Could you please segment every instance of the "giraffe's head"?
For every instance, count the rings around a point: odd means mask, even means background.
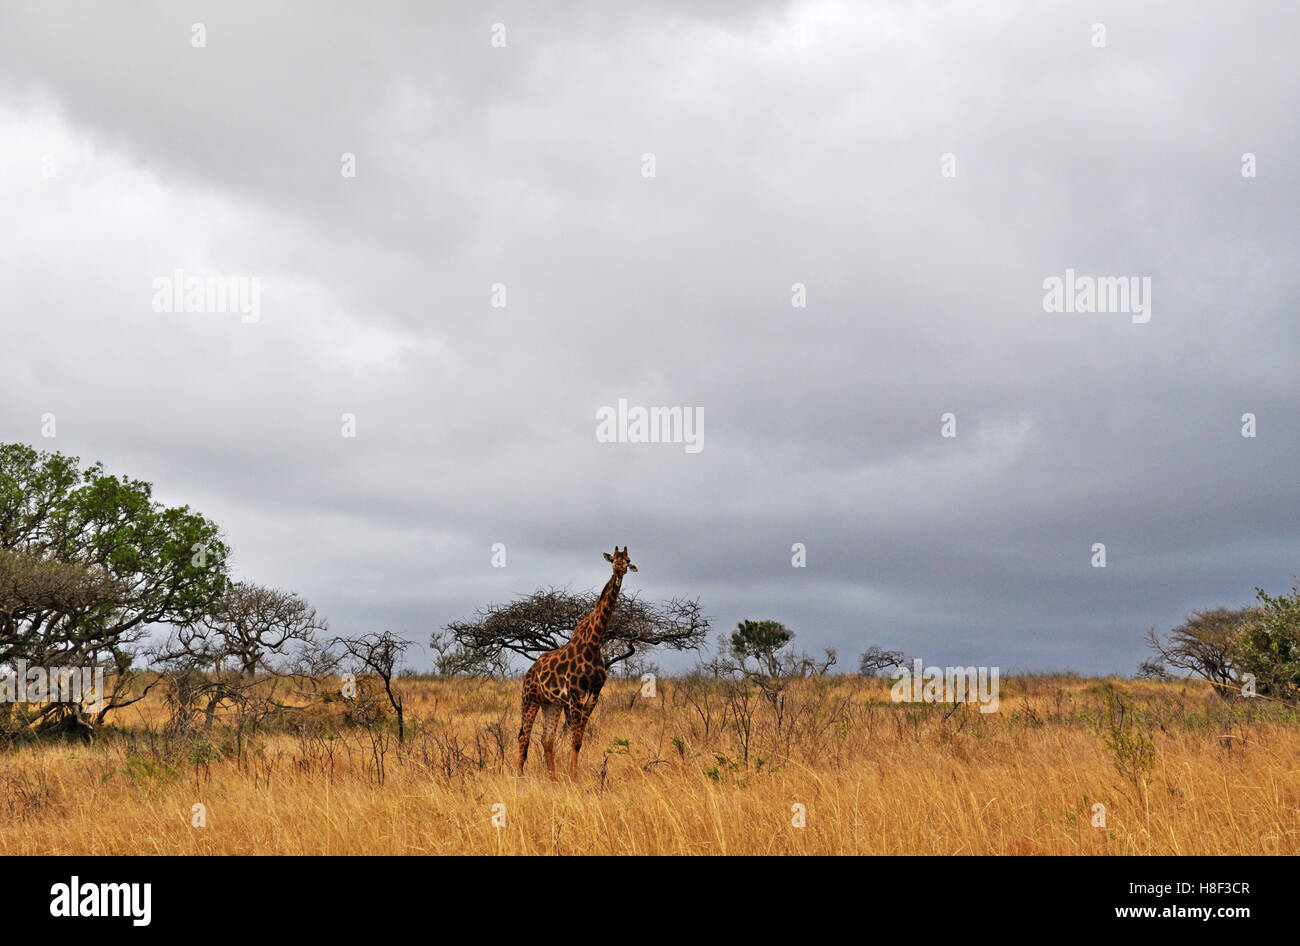
[[[637,566],[630,561],[626,546],[621,550],[616,546],[612,555],[608,552],[604,554],[605,559],[613,564],[615,573],[621,576],[630,570],[634,572],[638,571]]]

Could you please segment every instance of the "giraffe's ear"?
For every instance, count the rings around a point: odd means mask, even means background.
[[[634,572],[638,571],[637,565],[629,563],[628,570]]]
[[[608,562],[613,562],[613,557],[609,552],[604,553],[604,557]]]

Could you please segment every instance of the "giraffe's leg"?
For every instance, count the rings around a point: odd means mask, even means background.
[[[581,737],[577,734],[583,729],[582,705],[580,700],[571,696],[569,702],[565,704],[564,710],[565,716],[565,727],[570,735],[570,739],[580,741]],[[574,765],[571,759],[569,772],[571,778],[574,774]]]
[[[587,724],[599,698],[599,691],[589,695],[583,703],[575,703],[571,711],[571,725],[572,751],[570,767],[570,777],[576,777],[579,755]]]
[[[549,703],[544,705],[542,711],[544,717],[542,735],[542,743],[548,771],[550,778],[555,779],[554,742],[561,718],[561,706]]]
[[[518,757],[518,773],[522,776],[523,774],[533,727],[537,715],[541,707],[540,702],[526,691],[523,698],[521,726],[518,737],[519,748]]]

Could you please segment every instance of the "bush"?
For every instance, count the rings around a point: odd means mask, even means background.
[[[1288,701],[1295,701],[1300,694],[1300,587],[1293,586],[1291,595],[1270,596],[1261,589],[1257,589],[1258,606],[1255,620],[1243,631],[1239,662],[1243,672],[1254,675],[1257,693]]]

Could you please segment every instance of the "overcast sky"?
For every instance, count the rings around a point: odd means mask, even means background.
[[[872,642],[943,664],[1133,672],[1147,627],[1169,628],[1197,607],[1249,604],[1256,586],[1285,591],[1300,568],[1300,326],[1297,310],[1300,7],[1289,3],[815,3],[459,4],[65,3],[37,0],[0,6],[0,438],[80,456],[153,483],[163,501],[190,504],[226,528],[238,577],[301,591],[344,633],[390,629],[423,645],[446,622],[542,585],[598,588],[610,574],[601,552],[626,544],[640,569],[624,586],[650,597],[699,596],[720,632],[746,617],[784,620],[807,650],[836,646],[846,667]],[[1150,277],[1150,322],[1122,313],[1045,313],[1044,280],[1077,274]],[[619,402],[701,410],[704,446],[598,442],[596,411]],[[187,275],[257,278],[261,312],[155,312],[153,281],[180,269]],[[805,543],[807,567],[791,567],[793,544]],[[506,545],[507,567],[491,567],[495,542]],[[1106,568],[1093,568],[1093,543],[1106,544]],[[954,414],[957,437],[942,437],[942,414]]]

